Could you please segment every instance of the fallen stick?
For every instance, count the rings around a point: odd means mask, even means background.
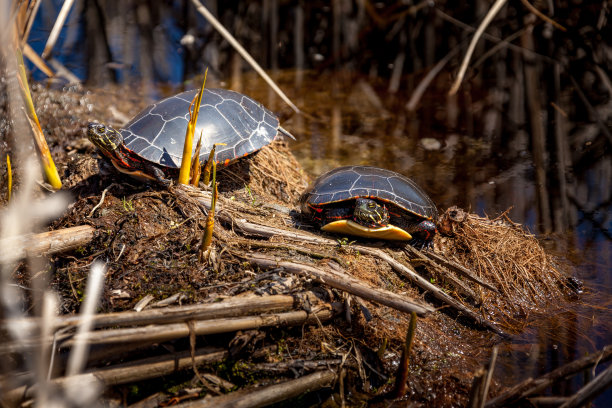
[[[249,369],[254,372],[262,373],[275,374],[296,373],[294,372],[312,371],[324,368],[336,368],[342,364],[342,359],[338,358],[339,359],[315,360],[303,360],[301,359],[289,361],[283,361],[275,363],[260,363],[249,365]]]
[[[439,254],[432,251],[426,252],[425,253],[417,251],[412,248],[408,248],[410,252],[432,259],[433,261],[442,265],[452,270],[475,283],[488,289],[496,293],[500,293],[497,289],[490,284],[484,281],[480,278],[476,276],[473,272],[461,265],[445,258]]]
[[[74,376],[57,378],[50,380],[50,385],[61,386],[82,386],[79,384],[88,384],[99,382],[106,386],[125,384],[159,377],[171,374],[178,371],[189,369],[193,366],[190,350],[179,353],[152,357],[90,371]],[[216,348],[204,348],[196,350],[194,359],[196,365],[202,365],[216,363],[222,361],[228,357],[228,351]],[[7,401],[17,401],[21,398],[25,399],[33,398],[36,394],[38,384],[29,387],[23,386],[7,391],[3,399]]]
[[[0,240],[0,263],[7,263],[14,262],[29,256],[37,256],[50,255],[75,249],[89,242],[93,238],[95,229],[92,226],[86,225],[79,226],[35,234],[29,234]]]
[[[192,320],[205,320],[235,317],[261,313],[271,313],[296,308],[299,304],[299,300],[293,296],[283,295],[276,295],[272,296],[252,296],[226,299],[220,302],[153,309],[137,312],[131,311],[102,314],[93,316],[93,326],[98,328],[112,326],[141,326],[153,324],[165,324],[181,322]],[[8,343],[0,345],[0,355],[39,346],[41,341],[35,337],[40,323],[40,318],[26,318],[5,321],[2,325],[13,324],[18,324],[24,329],[32,332],[31,341],[15,343]],[[69,316],[67,317],[56,317],[54,324],[55,330],[64,330],[78,326],[81,316]],[[65,332],[57,336],[56,341],[60,341],[72,336],[72,333]],[[50,344],[52,339],[46,340]]]
[[[404,264],[396,260],[381,250],[367,247],[359,247],[359,251],[365,253],[375,256],[386,262],[397,272],[401,275],[411,280],[422,289],[431,293],[434,297],[452,307],[461,313],[467,316],[479,325],[488,329],[502,336],[508,336],[505,332],[488,320],[482,318],[477,314],[425,279]]]
[[[203,320],[234,317],[267,312],[276,312],[293,308],[298,306],[299,300],[291,295],[273,295],[269,296],[250,296],[227,298],[219,302],[168,307],[156,309],[150,309],[139,312],[131,311],[100,314],[93,317],[94,327],[140,325],[155,324],[164,324],[194,320]],[[71,326],[78,325],[80,319],[79,315],[62,318],[58,318],[58,326]]]
[[[336,373],[330,370],[322,370],[293,380],[287,381],[282,383],[260,388],[253,390],[249,389],[233,392],[229,394],[211,398],[207,398],[176,405],[177,408],[247,408],[263,407],[297,397],[303,393],[315,391],[321,388],[329,386],[334,382],[337,377]]]
[[[469,309],[421,276],[408,266],[396,260],[381,250],[360,245],[353,245],[350,247],[360,252],[368,254],[376,257],[388,263],[395,271],[408,278],[424,290],[432,293],[434,297],[452,307],[465,315],[482,327],[489,329],[495,333],[505,337],[507,334],[493,323],[486,320],[473,311]],[[268,238],[276,235],[289,239],[336,246],[337,242],[333,240],[301,232],[288,231],[268,226],[252,223],[245,220],[236,220],[226,215],[219,218],[245,233],[264,237]]]
[[[407,252],[411,252],[411,256],[416,256],[416,258],[411,258],[410,263],[419,263],[426,266],[428,270],[434,270],[437,274],[440,281],[447,285],[452,286],[455,291],[466,299],[467,299],[474,305],[478,305],[482,303],[476,293],[463,281],[458,278],[445,267],[441,265],[424,253],[422,253],[413,248],[408,249],[408,245],[405,250]]]
[[[206,321],[195,321],[192,326],[195,335],[206,335],[224,333],[265,327],[282,326],[292,326],[329,320],[335,314],[330,305],[326,305],[327,307],[311,313],[304,311],[294,311],[283,313],[235,318],[204,320]],[[87,334],[86,339],[89,344],[113,344],[137,342],[161,342],[179,338],[187,338],[190,334],[190,329],[188,323],[175,323],[162,325],[152,325],[143,327],[103,330],[94,331]],[[61,343],[60,347],[72,347],[75,342],[74,337]]]
[[[416,330],[417,317],[416,314],[412,314],[407,334],[406,339],[403,345],[400,361],[396,374],[396,378],[394,390],[391,393],[393,399],[399,399],[404,397],[407,391],[408,387],[407,381],[409,372],[410,355]]]
[[[341,273],[328,269],[323,269],[318,267],[284,260],[279,258],[257,253],[248,253],[247,260],[265,269],[276,268],[282,268],[287,272],[312,277],[319,282],[344,291],[368,300],[408,313],[414,312],[422,316],[434,311],[432,307],[427,305],[421,304],[389,291],[382,289],[373,288],[345,273]]]
[[[564,403],[560,408],[575,408],[583,406],[588,401],[590,401],[595,398],[607,389],[612,382],[612,366],[610,366],[599,374],[591,381],[584,386]]]
[[[505,392],[492,399],[485,404],[485,408],[493,408],[507,406],[519,400],[541,392],[558,380],[563,379],[576,373],[581,371],[590,366],[608,361],[612,358],[612,345],[608,345],[598,352],[571,362],[548,373],[536,379],[530,378],[514,386]]]

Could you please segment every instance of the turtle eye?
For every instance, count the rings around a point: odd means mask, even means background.
[[[98,128],[99,131],[101,132],[105,132],[105,130],[106,130],[104,125],[100,125]]]
[[[369,202],[371,203],[368,203],[368,208],[371,208],[369,209],[375,208],[375,204],[373,202]]]

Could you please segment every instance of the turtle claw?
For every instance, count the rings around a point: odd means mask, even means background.
[[[433,240],[427,240],[415,238],[409,241],[408,240],[408,244],[419,250],[424,251],[434,250],[433,249]]]

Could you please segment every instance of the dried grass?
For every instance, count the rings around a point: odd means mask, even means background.
[[[294,204],[308,183],[308,178],[295,158],[291,153],[287,143],[277,139],[271,144],[264,147],[254,155],[239,161],[228,168],[224,168],[219,176],[219,189],[230,191],[243,188],[248,190],[246,194],[251,196],[246,200],[257,201],[264,198],[267,203],[276,201],[286,204]]]
[[[567,277],[553,257],[544,250],[535,236],[520,225],[511,221],[505,213],[494,219],[467,213],[457,207],[451,207],[442,216],[440,222],[440,231],[448,237],[440,237],[438,242],[443,253],[449,258],[454,258],[461,264],[472,270],[476,275],[495,286],[500,293],[496,294],[480,287],[473,287],[480,295],[482,303],[481,310],[485,316],[501,323],[506,327],[517,330],[523,327],[530,313],[543,310],[552,306],[560,299],[565,297],[570,291],[567,285]]]
[[[277,140],[270,145],[262,149],[253,160],[251,168],[251,188],[255,191],[267,196],[276,197],[287,203],[295,203],[302,192],[307,185],[307,178],[301,166],[291,152],[286,142]]]

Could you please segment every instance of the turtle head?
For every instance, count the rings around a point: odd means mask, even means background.
[[[123,137],[119,132],[112,128],[98,123],[89,123],[87,133],[89,140],[106,154],[112,155],[114,151],[118,149],[123,143]]]
[[[363,198],[357,198],[355,203],[354,220],[360,224],[369,227],[382,227],[388,225],[389,217],[388,211],[386,207],[377,203],[375,200]]]

